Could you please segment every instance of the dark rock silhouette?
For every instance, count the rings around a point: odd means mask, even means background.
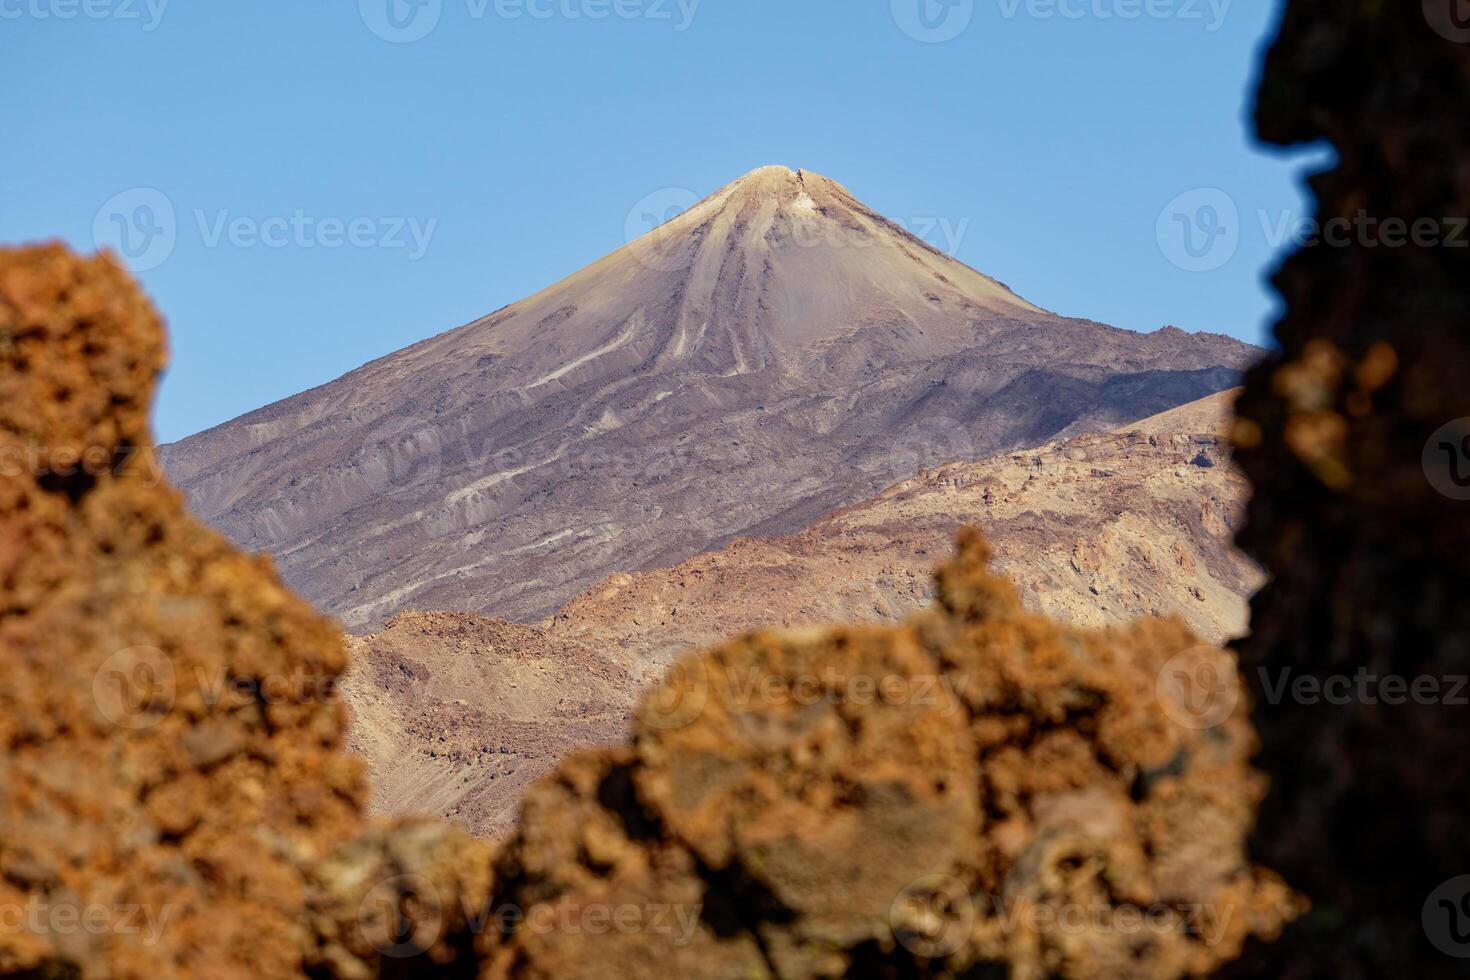
[[[1339,4],[1320,0],[1291,0],[1267,62],[1256,116],[1261,136],[1280,145],[1330,140],[1341,161],[1311,180],[1321,224],[1339,218],[1370,231],[1344,248],[1321,245],[1292,254],[1274,279],[1288,307],[1275,332],[1281,350],[1252,372],[1238,407],[1237,458],[1255,488],[1241,545],[1268,568],[1271,582],[1252,603],[1253,635],[1240,649],[1271,784],[1252,849],[1313,899],[1314,911],[1271,948],[1255,950],[1233,975],[1269,977],[1464,977],[1470,943],[1437,947],[1429,934],[1454,914],[1429,902],[1441,882],[1470,872],[1470,767],[1465,678],[1470,667],[1470,503],[1453,498],[1453,464],[1462,463],[1454,422],[1470,418],[1470,202],[1470,30],[1455,31],[1452,3]],[[1335,677],[1351,680],[1347,704],[1309,693]],[[1422,230],[1391,244],[1389,220]],[[1307,683],[1305,699],[1279,689],[1283,680]]]

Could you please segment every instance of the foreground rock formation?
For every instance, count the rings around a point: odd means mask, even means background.
[[[1465,677],[1470,676],[1470,497],[1457,482],[1470,467],[1470,241],[1465,231],[1470,209],[1470,39],[1460,3],[1341,4],[1322,0],[1291,0],[1266,66],[1257,119],[1262,136],[1280,144],[1330,140],[1341,163],[1312,179],[1320,224],[1339,217],[1352,229],[1346,247],[1311,247],[1291,256],[1275,279],[1288,307],[1276,333],[1280,351],[1252,373],[1240,406],[1239,459],[1255,490],[1241,544],[1272,573],[1252,608],[1253,635],[1240,649],[1272,784],[1253,849],[1313,898],[1316,911],[1280,943],[1252,954],[1241,976],[1348,978],[1464,976],[1470,946],[1470,774]],[[1350,684],[1348,700],[1274,694],[1285,676],[1309,693],[1327,683]],[[1394,244],[1386,235],[1391,221],[1436,231]]]
[[[448,895],[461,877],[481,895],[486,885],[456,862],[489,868],[484,846],[444,826],[380,827],[344,851],[341,846],[363,834],[361,765],[342,751],[342,711],[330,693],[347,659],[337,629],[279,584],[267,560],[243,555],[185,513],[181,496],[164,483],[151,450],[146,414],[164,354],[161,324],[125,274],[103,258],[79,260],[56,246],[0,253],[0,655],[6,678],[0,686],[0,975],[42,978],[283,978],[376,970],[375,923],[359,929],[359,909],[374,884],[406,869],[435,875]]]
[[[1272,937],[1298,907],[1280,881],[1244,862],[1238,846],[1263,786],[1245,763],[1254,743],[1241,705],[1198,705],[1188,682],[1197,670],[1233,669],[1225,653],[1201,644],[1178,622],[1146,620],[1122,630],[1097,634],[1062,628],[1023,610],[1009,585],[986,570],[987,548],[968,531],[956,559],[940,568],[937,606],[898,625],[763,632],[685,660],[639,710],[630,748],[577,756],[528,794],[521,830],[498,859],[498,895],[520,905],[700,907],[701,929],[692,937],[515,934],[507,962],[531,977],[636,977],[656,964],[687,977],[961,976],[988,965],[1006,965],[1012,977],[1175,977],[1205,973],[1236,955],[1246,936]]]
[[[345,660],[338,632],[280,586],[264,559],[243,557],[185,515],[178,494],[156,482],[144,417],[162,355],[159,323],[135,289],[106,259],[81,260],[53,247],[0,253],[0,450],[29,462],[0,475],[0,648],[12,674],[0,701],[0,975],[35,977],[706,977],[956,976],[988,963],[1018,975],[1175,977],[1204,972],[1232,958],[1248,936],[1272,937],[1300,908],[1280,881],[1246,861],[1242,847],[1262,785],[1245,761],[1254,743],[1241,703],[1199,702],[1189,678],[1232,665],[1177,623],[1152,621],[1101,634],[1060,627],[1022,609],[1012,589],[986,570],[986,549],[972,533],[938,576],[938,605],[898,625],[761,633],[689,659],[636,714],[631,744],[575,757],[530,792],[520,830],[498,853],[441,824],[366,824],[359,766],[342,751],[342,711],[332,692]]]

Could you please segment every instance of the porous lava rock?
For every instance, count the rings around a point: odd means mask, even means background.
[[[612,939],[584,932],[507,931],[492,977],[636,977],[656,967],[700,977],[975,976],[983,968],[1015,977],[1175,977],[1204,974],[1237,954],[1247,936],[1271,937],[1301,906],[1276,877],[1249,865],[1242,848],[1263,783],[1245,762],[1255,743],[1240,702],[1207,709],[1171,682],[1204,667],[1235,668],[1223,652],[1202,645],[1177,621],[1143,620],[1126,629],[1094,633],[1065,628],[1024,610],[1009,583],[987,571],[988,550],[976,531],[966,531],[956,557],[939,569],[937,605],[899,624],[759,632],[682,661],[639,709],[631,747],[577,757],[529,792],[521,828],[497,861],[497,900],[519,907],[699,908],[698,931],[641,933]]]
[[[164,361],[162,324],[126,274],[105,257],[82,259],[55,245],[0,251],[0,657],[6,670],[0,700],[0,975],[51,978],[284,978],[305,976],[319,956],[338,962],[344,976],[359,976],[380,958],[370,944],[347,951],[332,938],[355,928],[364,884],[342,869],[345,863],[370,871],[391,858],[385,842],[429,865],[434,848],[418,828],[402,839],[388,827],[344,857],[340,848],[363,833],[361,764],[342,752],[343,713],[331,690],[346,658],[338,629],[278,583],[268,559],[245,555],[189,517],[154,461],[147,420],[154,383]],[[464,836],[440,827],[438,848]],[[334,924],[329,914],[307,915],[310,905],[345,916]],[[467,839],[452,846],[472,854],[479,845]]]

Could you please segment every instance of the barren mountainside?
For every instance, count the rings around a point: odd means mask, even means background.
[[[162,449],[162,460],[196,512],[244,548],[271,553],[289,584],[355,631],[370,630],[405,608],[467,610],[528,622],[540,619],[613,572],[665,567],[743,536],[795,533],[834,509],[866,498],[923,467],[1120,425],[1230,387],[1258,351],[1228,338],[1166,329],[1145,335],[1048,313],[892,224],[830,179],[772,166],[734,182],[637,241],[521,303],[378,360],[329,383]]]
[[[932,569],[963,525],[981,526],[991,544],[995,564],[1009,577],[1028,606],[1059,620],[1094,629],[1146,615],[1177,615],[1212,642],[1224,642],[1245,632],[1248,598],[1261,583],[1258,569],[1230,544],[1245,505],[1245,482],[1231,463],[1225,425],[1235,393],[1231,390],[1110,433],[1086,434],[1021,452],[929,468],[870,499],[834,513],[794,536],[742,539],[669,568],[613,576],[573,600],[547,624],[551,634],[617,651],[628,668],[659,667],[690,646],[702,646],[767,625],[791,627],[833,621],[896,621],[932,601]]]
[[[624,734],[633,701],[682,652],[766,627],[803,627],[837,619],[855,622],[896,622],[933,602],[933,571],[964,524],[979,525],[992,543],[993,555],[1030,608],[1086,629],[1120,625],[1146,614],[1178,616],[1207,639],[1218,640],[1243,632],[1247,598],[1260,582],[1259,570],[1230,545],[1246,499],[1244,481],[1231,464],[1223,433],[1234,392],[1227,392],[1112,432],[1080,436],[1021,453],[937,466],[787,537],[744,539],[665,569],[615,574],[578,597],[539,628],[454,613],[400,613],[380,633],[351,640],[354,663],[343,687],[352,715],[350,745],[370,763],[374,809],[386,813],[429,811],[489,837],[508,833],[525,788],[574,746],[613,743]]]
[[[513,827],[524,788],[574,748],[614,743],[623,738],[640,688],[632,677],[599,652],[578,642],[552,637],[533,627],[491,620],[465,613],[407,613],[398,614],[376,635],[347,640],[352,662],[342,684],[350,715],[349,748],[368,761],[372,777],[371,809],[385,813],[430,812],[454,820],[481,836],[500,836]]]

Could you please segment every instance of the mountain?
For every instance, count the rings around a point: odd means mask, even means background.
[[[164,466],[198,513],[244,548],[271,553],[288,584],[359,632],[408,607],[470,610],[522,621],[539,620],[610,573],[671,565],[740,536],[793,533],[837,507],[863,499],[919,468],[1118,425],[1230,387],[1259,351],[1229,338],[1165,329],[1145,335],[1051,314],[911,235],[823,176],[772,166],[742,177],[628,246],[522,302],[378,360],[333,381],[162,449]]]
[[[1178,615],[1203,637],[1217,641],[1244,631],[1247,599],[1261,583],[1261,572],[1230,544],[1245,505],[1246,485],[1231,463],[1224,430],[1235,392],[1226,392],[1112,432],[1079,436],[1018,453],[927,469],[792,536],[743,539],[670,568],[610,576],[536,628],[460,613],[401,613],[376,635],[350,639],[354,662],[342,689],[352,716],[350,747],[366,757],[373,777],[374,808],[383,812],[430,810],[487,837],[508,831],[523,789],[573,746],[613,742],[622,735],[631,703],[677,654],[767,626],[796,627],[833,621],[896,621],[932,599],[932,567],[951,553],[958,528],[975,523],[991,543],[996,566],[1015,582],[1025,604],[1062,621],[1089,628],[1126,624],[1141,614]]]

